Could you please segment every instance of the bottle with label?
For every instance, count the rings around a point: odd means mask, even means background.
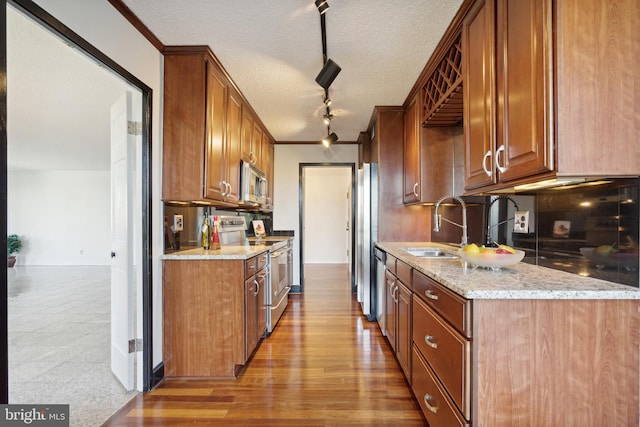
[[[213,216],[213,228],[211,236],[211,249],[214,250],[220,249],[220,243],[219,232],[218,228],[219,224],[218,218],[217,216]]]
[[[205,213],[202,226],[201,228],[202,238],[202,243],[203,249],[208,250],[210,249],[211,233],[211,227],[209,221],[208,215]]]

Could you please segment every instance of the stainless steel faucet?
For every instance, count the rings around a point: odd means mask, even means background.
[[[466,207],[466,203],[461,197],[453,195],[448,195],[441,198],[435,203],[434,220],[434,224],[433,231],[438,232],[440,231],[441,221],[442,220],[462,228],[461,247],[468,244],[467,223]],[[441,203],[447,199],[453,199],[458,201],[462,207],[462,224],[459,224],[442,217],[442,216],[438,214],[438,210]]]
[[[492,205],[497,201],[502,200],[508,200],[514,205],[515,211],[519,211],[519,207],[517,203],[514,199],[507,195],[500,195],[492,199],[487,207],[485,216],[487,223],[485,241],[485,246],[489,247],[495,244],[495,242],[492,242],[490,234],[491,228],[497,227],[511,220],[514,220],[514,217],[509,218],[492,225],[490,222],[489,216],[491,209]]]

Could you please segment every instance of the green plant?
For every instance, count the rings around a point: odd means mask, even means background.
[[[19,236],[15,234],[12,234],[7,236],[7,252],[8,256],[11,256],[20,252],[22,248],[22,242]]]

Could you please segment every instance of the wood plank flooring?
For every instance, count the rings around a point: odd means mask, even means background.
[[[345,265],[323,265],[306,265],[305,293],[290,296],[289,306],[272,334],[262,341],[246,368],[236,380],[165,380],[156,390],[139,395],[106,422],[103,426],[190,426],[239,425],[304,426],[380,425],[425,426],[426,422],[388,345],[375,322],[368,322],[362,315],[359,306],[350,290],[350,276]]]

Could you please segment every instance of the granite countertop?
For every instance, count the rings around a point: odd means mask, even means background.
[[[217,250],[205,250],[201,247],[181,250],[161,255],[159,259],[164,260],[243,260],[251,258],[259,254],[269,251],[269,246],[258,244],[257,239],[253,237],[247,239],[253,244],[237,245],[226,245]],[[268,241],[272,242],[276,241],[291,240],[293,236],[266,236],[261,239],[264,241]]]
[[[566,272],[521,262],[513,266],[494,271],[483,268],[467,266],[459,259],[443,259],[421,258],[408,254],[402,248],[413,247],[439,247],[448,252],[457,253],[457,248],[443,243],[423,242],[376,242],[378,247],[440,283],[449,289],[467,299],[640,299],[640,289],[603,280],[586,277]]]
[[[217,250],[204,250],[202,247],[182,250],[160,256],[160,260],[245,260],[265,252],[269,251],[269,247],[260,245],[240,245],[236,246],[224,246]]]

